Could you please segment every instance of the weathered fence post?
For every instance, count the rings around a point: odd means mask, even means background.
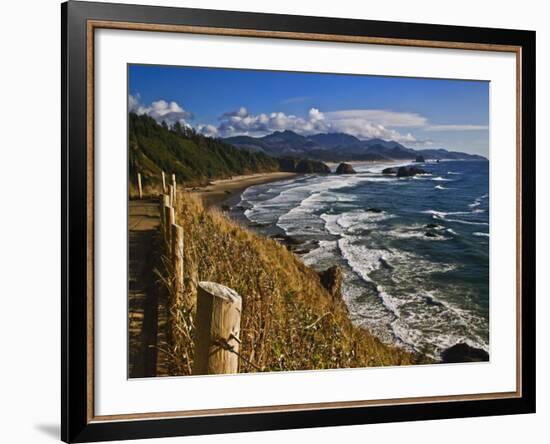
[[[165,175],[164,171],[161,172],[162,180],[162,192],[165,193],[166,193],[167,189],[166,191],[166,186]]]
[[[139,194],[139,198],[142,199],[143,197],[142,186],[142,182],[141,175],[138,171],[137,175],[138,187]]]
[[[171,227],[175,222],[175,216],[174,207],[164,205],[164,221],[165,239],[168,250],[168,257],[170,257],[171,239]]]
[[[177,189],[176,178],[175,174],[172,174],[172,178],[173,196],[173,206],[175,207],[177,199]]]
[[[197,285],[197,304],[195,350],[193,374],[220,374],[237,373],[239,365],[239,349],[240,341],[239,337],[240,331],[242,299],[234,290],[216,283],[202,281]]]
[[[170,197],[170,206],[174,206],[174,189],[172,185],[168,185],[168,190],[169,190],[168,194]]]
[[[175,223],[171,227],[172,232],[171,237],[172,245],[171,249],[172,255],[172,261],[174,281],[173,280],[174,288],[174,294],[176,302],[181,302],[183,291],[183,269],[184,265],[183,256],[183,228]]]
[[[161,194],[160,205],[160,214],[161,224],[164,229],[165,221],[165,209],[163,209],[167,206],[171,206],[169,204],[169,196],[165,194]]]

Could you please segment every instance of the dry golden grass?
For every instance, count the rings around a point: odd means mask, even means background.
[[[172,297],[170,311],[170,337],[172,362],[171,375],[189,374],[192,368],[194,327],[193,322],[196,299],[196,286],[198,281],[214,281],[234,289],[242,296],[243,302],[241,333],[241,353],[240,372],[301,370],[414,364],[421,362],[423,358],[382,343],[367,331],[352,324],[343,304],[332,301],[328,293],[321,285],[317,273],[303,264],[296,256],[274,240],[263,238],[241,227],[215,210],[206,210],[196,196],[179,193],[175,219],[184,229],[184,289],[183,300],[177,301]],[[165,274],[170,282],[170,271],[167,267]]]

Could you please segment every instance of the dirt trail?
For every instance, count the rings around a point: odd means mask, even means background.
[[[160,239],[158,229],[160,223],[158,200],[131,200],[129,204],[129,216],[128,220],[129,240],[128,331],[129,350],[128,365],[129,378],[150,377],[166,374],[164,356],[159,350],[165,349],[166,295],[160,290],[162,286],[154,270],[159,267],[160,260]]]

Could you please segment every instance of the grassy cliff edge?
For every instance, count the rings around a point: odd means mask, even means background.
[[[317,273],[305,265],[292,253],[276,241],[259,236],[238,225],[214,209],[205,209],[197,196],[180,192],[176,209],[176,220],[184,230],[184,299],[177,301],[173,297],[170,309],[170,353],[172,364],[170,375],[190,374],[193,360],[194,314],[196,307],[196,286],[199,281],[213,281],[227,286],[238,292],[244,301],[241,324],[240,372],[306,370],[398,365],[405,365],[423,362],[423,357],[383,343],[366,330],[352,324],[344,304],[333,300],[321,283]],[[165,270],[166,274],[170,280],[170,270]]]

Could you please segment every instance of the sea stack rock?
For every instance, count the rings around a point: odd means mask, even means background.
[[[340,163],[337,168],[336,170],[336,174],[356,174],[356,172],[353,168],[351,164],[345,163]]]
[[[337,265],[336,265],[318,273],[320,278],[321,285],[328,291],[334,301],[343,301],[342,295],[342,291],[343,275],[341,268]]]
[[[474,362],[478,362],[489,361],[489,355],[485,350],[477,348],[472,347],[465,343],[459,343],[443,351],[441,355],[441,363],[453,363]]]
[[[394,168],[389,167],[382,170],[382,174],[396,174],[396,169]]]
[[[418,155],[415,160],[416,163],[425,163],[425,160],[423,156],[422,155]]]
[[[414,175],[419,174],[426,174],[426,172],[424,169],[413,166],[414,167],[410,167],[409,170],[410,174],[414,176]]]
[[[411,167],[400,167],[397,172],[396,176],[399,177],[410,177],[414,176],[418,174],[424,174],[427,172],[426,171],[420,168],[413,166]]]

